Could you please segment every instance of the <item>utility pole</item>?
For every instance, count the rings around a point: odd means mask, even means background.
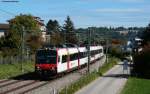
[[[108,63],[108,40],[106,38],[106,63]]]
[[[91,57],[90,53],[91,55],[90,51],[91,39],[91,29],[89,27],[88,31],[88,35],[87,40],[88,40],[87,51],[88,59],[87,68],[88,74],[90,71],[90,55]]]
[[[24,47],[25,49],[24,45],[24,41],[25,43],[24,38],[24,32],[25,34],[24,26],[22,26],[21,41],[21,70],[23,73],[23,68],[24,56]]]

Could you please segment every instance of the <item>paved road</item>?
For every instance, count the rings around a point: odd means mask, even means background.
[[[119,64],[115,66],[110,70],[106,73],[105,74],[104,76],[99,78],[93,82],[88,85],[77,92],[74,94],[119,94],[121,90],[125,84],[127,80],[127,71],[124,71],[124,74],[123,71],[122,62],[119,63]]]

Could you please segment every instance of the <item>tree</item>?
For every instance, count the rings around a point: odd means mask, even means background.
[[[35,33],[28,35],[28,37],[26,41],[27,43],[26,42],[27,46],[29,46],[31,49],[32,47],[31,52],[32,53],[34,53],[36,50],[37,49],[41,47],[42,47],[43,42],[41,36],[41,34],[33,34]]]
[[[35,49],[33,47],[33,45],[38,44],[39,44],[40,46],[41,42],[36,42],[28,43],[31,42],[32,41],[28,41],[28,42],[27,44],[27,40],[30,40],[29,37],[30,39],[32,35],[36,35],[40,38],[42,36],[39,36],[41,32],[40,33],[40,29],[38,23],[33,17],[32,15],[25,15],[19,14],[21,15],[17,16],[14,18],[10,20],[9,19],[10,29],[7,36],[11,43],[13,47],[13,48],[20,49],[21,47],[22,39],[23,31],[25,35],[24,37],[25,43],[26,44],[30,47],[31,50]],[[10,44],[9,46],[11,46]]]
[[[142,46],[143,48],[141,52],[137,53],[134,54],[134,61],[133,68],[133,72],[137,74],[135,75],[141,76],[139,77],[150,78],[150,74],[149,76],[150,72],[150,69],[149,71],[150,65],[150,23],[146,28],[144,32],[143,33],[141,39],[142,37]]]
[[[65,23],[63,27],[63,30],[65,38],[65,42],[70,43],[78,44],[77,43],[78,41],[76,35],[74,25],[69,16],[67,16],[67,20],[66,18]]]
[[[60,26],[57,20],[52,20],[50,19],[47,24],[46,27],[48,31],[47,33],[49,34],[51,32],[59,32],[60,30]]]
[[[51,42],[49,42],[53,45],[58,45],[63,43],[63,37],[60,35],[62,35],[61,32],[53,32],[51,35],[51,40],[50,38]]]
[[[61,29],[59,24],[57,20],[49,20],[46,27],[48,31],[47,32],[50,36],[50,44],[55,45],[62,44],[63,40],[62,42],[63,38],[61,35],[61,34],[60,30],[61,32],[60,28]]]
[[[143,43],[141,44],[146,45],[150,45],[150,23],[146,28],[144,32],[143,33],[141,38],[143,39]]]

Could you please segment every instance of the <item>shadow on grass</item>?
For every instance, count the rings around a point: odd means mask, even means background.
[[[150,79],[150,74],[146,74],[148,75],[144,74],[137,73],[133,71],[131,73],[131,77],[144,79]]]

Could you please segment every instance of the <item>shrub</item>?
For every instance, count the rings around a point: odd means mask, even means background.
[[[133,73],[137,74],[138,76],[145,77],[150,77],[150,48],[146,48],[148,49],[145,49],[140,53],[134,55],[134,60],[133,69]]]
[[[110,55],[115,57],[122,58],[123,57],[123,53],[120,47],[111,47],[109,50]]]

